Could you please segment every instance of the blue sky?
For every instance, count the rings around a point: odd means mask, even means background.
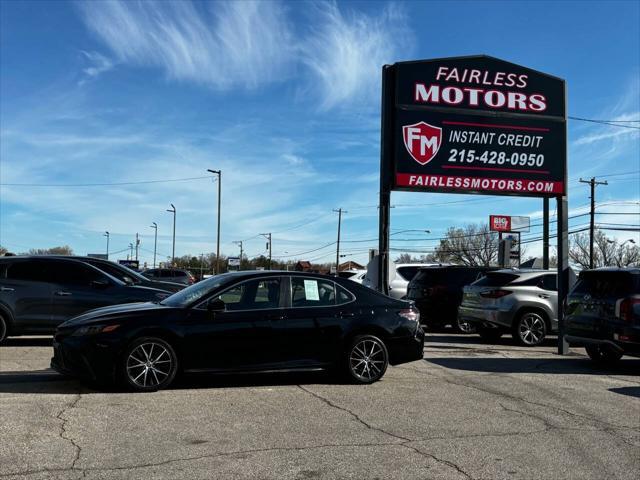
[[[207,168],[223,170],[222,253],[237,254],[233,240],[246,239],[245,252],[250,255],[265,253],[265,241],[256,234],[273,231],[273,256],[329,261],[335,258],[334,246],[299,255],[335,241],[337,215],[331,210],[343,206],[343,240],[364,240],[377,238],[380,70],[383,64],[404,60],[485,53],[567,79],[569,115],[598,119],[629,120],[640,119],[640,3],[636,2],[274,2],[32,2],[2,1],[0,43],[0,190],[0,244],[14,251],[68,244],[78,253],[105,252],[104,230],[111,231],[110,251],[124,250],[141,233],[141,261],[152,260],[154,220],[159,226],[158,250],[165,258],[171,251],[171,215],[165,211],[172,202],[178,210],[176,255],[215,251],[216,184],[209,178],[178,182],[91,187],[13,186],[5,184],[67,184],[132,182],[205,176]],[[449,226],[488,221],[489,213],[540,216],[541,199],[397,192],[392,195],[392,230],[430,229],[431,235],[400,234],[392,245],[428,249]],[[640,171],[639,130],[573,121],[569,125],[569,202],[572,215],[586,212],[589,188],[577,182],[579,177]],[[609,185],[597,189],[602,212],[639,212],[640,174],[608,176]],[[343,244],[349,259],[363,261],[376,240]],[[639,216],[598,216],[600,222],[639,224]],[[637,233],[608,231],[611,237],[640,239]],[[570,225],[580,227],[588,217],[578,217]],[[531,243],[528,253],[537,254],[540,245]]]

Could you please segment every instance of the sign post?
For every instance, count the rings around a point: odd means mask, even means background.
[[[566,168],[567,159],[565,83],[562,79],[492,57],[480,55],[398,63],[384,66],[382,73],[382,116],[379,227],[379,291],[388,294],[388,277],[390,198],[392,190],[524,196],[548,198],[555,197],[558,203],[558,302],[560,333],[558,347],[559,353],[566,353],[562,307],[568,288]]]

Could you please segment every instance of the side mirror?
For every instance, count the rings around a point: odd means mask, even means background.
[[[94,280],[90,283],[91,287],[98,289],[102,289],[106,288],[110,286],[110,282],[108,280],[104,279],[99,279],[101,280]]]
[[[225,310],[225,303],[219,298],[213,298],[208,301],[207,306],[207,310],[210,312],[221,312]]]

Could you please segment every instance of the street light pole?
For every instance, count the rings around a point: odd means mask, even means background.
[[[341,219],[343,211],[343,210],[344,209],[340,208],[338,210],[334,209],[333,211],[338,213],[339,214],[338,221],[337,238],[336,259],[336,271],[335,275],[338,276],[340,252],[340,243],[341,223]],[[347,213],[346,211],[343,213]]]
[[[218,198],[217,221],[217,231],[216,254],[216,274],[220,273],[219,272],[219,267],[220,245],[220,234],[221,212],[221,170],[217,170],[207,169],[208,172],[213,173],[218,175]]]
[[[153,268],[157,267],[156,266],[156,262],[157,242],[157,224],[156,222],[152,222],[151,228],[154,228],[154,249],[153,264]]]
[[[108,231],[105,231],[104,235],[107,239],[106,248],[106,258],[108,261],[109,257],[109,241],[110,235]]]
[[[140,242],[138,233],[136,233],[135,248],[135,258],[136,262],[138,260],[139,246]]]
[[[268,239],[269,259],[268,266],[268,270],[271,270],[272,254],[272,234],[270,233],[262,233],[261,236],[263,236]]]
[[[172,208],[173,209],[167,209],[167,212],[173,213],[173,233],[172,252],[172,268],[175,264],[175,242],[176,220],[176,209],[174,205],[170,204]]]
[[[129,244],[130,252],[129,259],[133,260],[133,243],[131,243]]]

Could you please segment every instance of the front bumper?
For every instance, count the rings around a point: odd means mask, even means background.
[[[70,336],[62,338],[57,334],[53,342],[53,356],[50,363],[51,368],[64,375],[86,379],[92,381],[115,380],[116,363],[117,357],[111,345],[99,342],[95,338],[75,337]]]
[[[396,365],[423,359],[424,353],[425,334],[422,328],[418,328],[413,336],[409,337],[393,338],[387,341],[387,347],[389,355],[389,363],[392,365]]]

